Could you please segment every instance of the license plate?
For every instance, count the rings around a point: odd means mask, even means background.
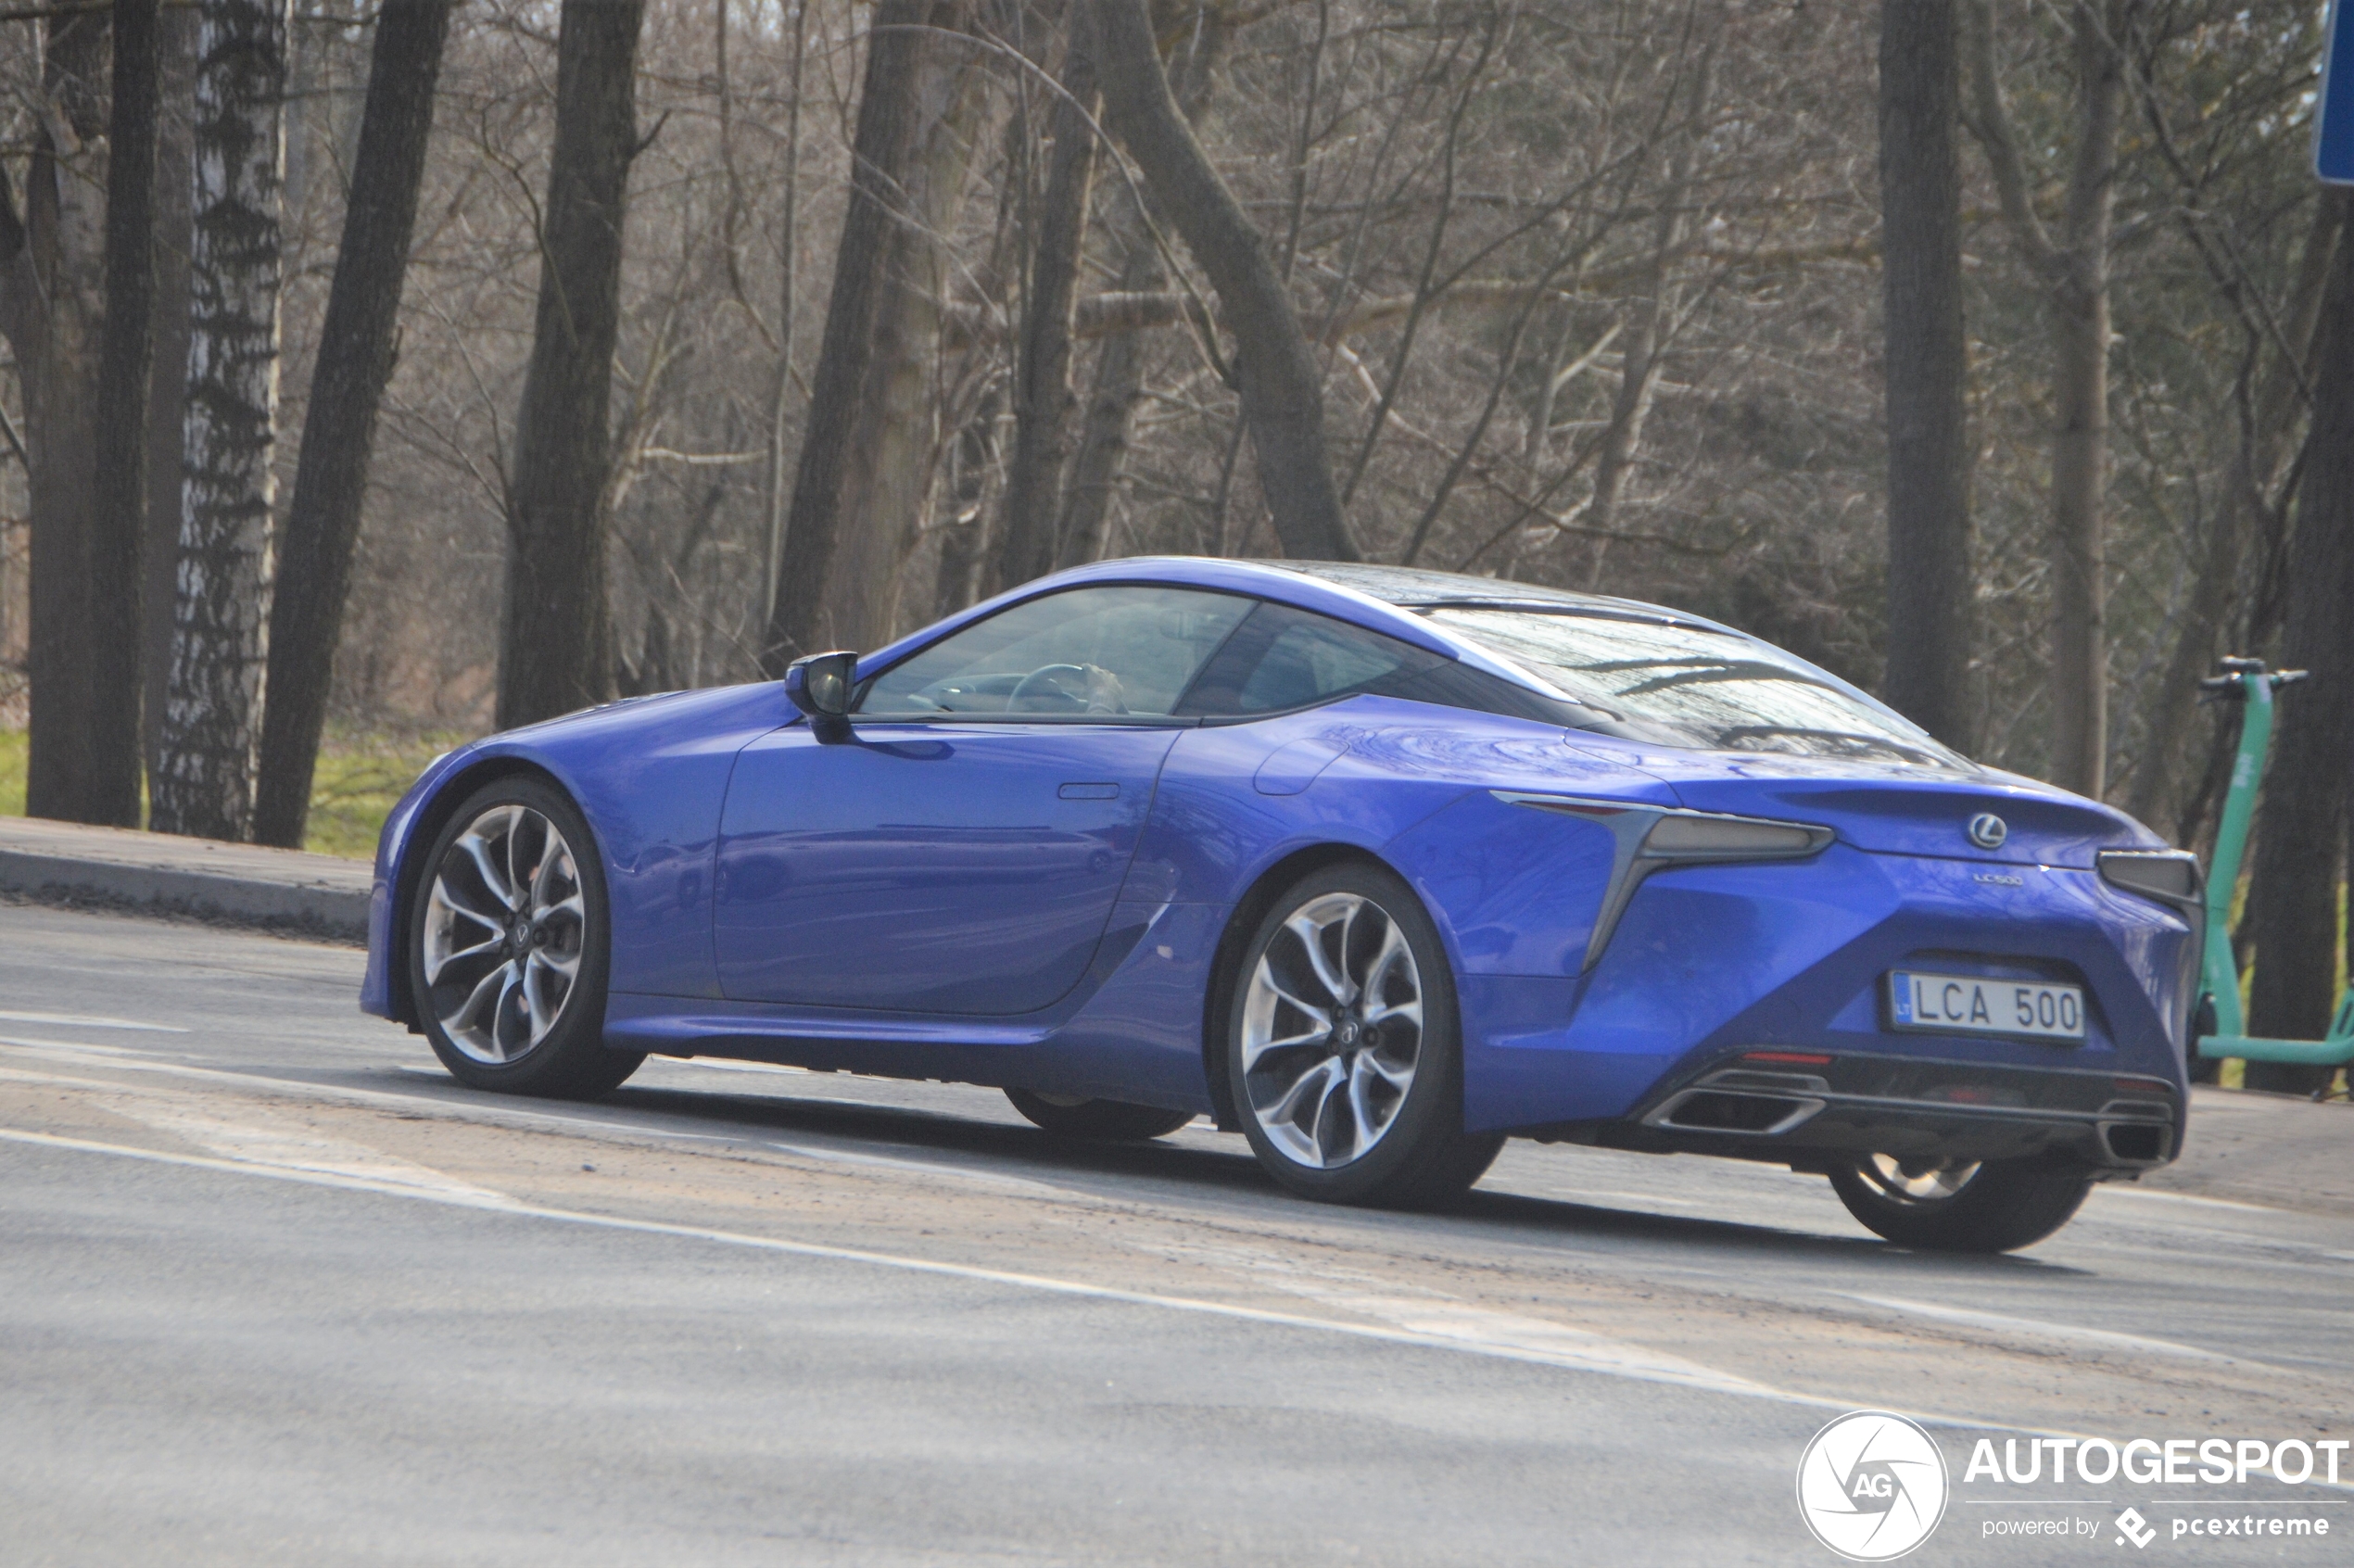
[[[2084,1037],[2084,1011],[2081,987],[2041,982],[2031,983],[1911,971],[1892,971],[1887,976],[1892,1021],[1897,1029],[1941,1032],[2079,1040]]]

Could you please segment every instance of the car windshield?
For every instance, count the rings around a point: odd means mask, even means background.
[[[1572,698],[1609,714],[1634,735],[1692,748],[1874,760],[1966,769],[1970,764],[1903,718],[1840,687],[1814,666],[1755,639],[1694,626],[1586,613],[1443,605],[1424,612],[1431,621],[1520,665]]]

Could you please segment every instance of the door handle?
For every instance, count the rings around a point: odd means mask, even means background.
[[[1058,797],[1064,800],[1110,800],[1118,798],[1120,791],[1118,783],[1103,782],[1065,782],[1059,787]]]

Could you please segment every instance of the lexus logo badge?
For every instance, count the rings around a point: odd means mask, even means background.
[[[1982,849],[1993,850],[2001,847],[2006,840],[2007,832],[2006,825],[2001,817],[1991,813],[1981,813],[1973,817],[1968,824],[1967,831],[1971,841]]]

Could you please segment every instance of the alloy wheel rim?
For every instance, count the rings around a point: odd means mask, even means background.
[[[1981,1166],[1977,1161],[1964,1164],[1908,1162],[1888,1154],[1874,1154],[1860,1165],[1861,1174],[1892,1200],[1913,1204],[1938,1202],[1955,1196],[1972,1180]]]
[[[450,1043],[469,1058],[488,1065],[510,1064],[539,1044],[561,1017],[576,985],[588,934],[583,891],[574,852],[549,817],[525,805],[495,806],[475,818],[450,844],[436,868],[425,912],[422,959],[429,1005]]]
[[[1351,1163],[1372,1150],[1392,1127],[1413,1082],[1424,1039],[1424,993],[1413,955],[1396,921],[1374,902],[1355,893],[1333,892],[1310,900],[1285,917],[1250,974],[1242,1016],[1242,1066],[1246,1096],[1265,1137],[1291,1162],[1310,1169],[1332,1169]]]

